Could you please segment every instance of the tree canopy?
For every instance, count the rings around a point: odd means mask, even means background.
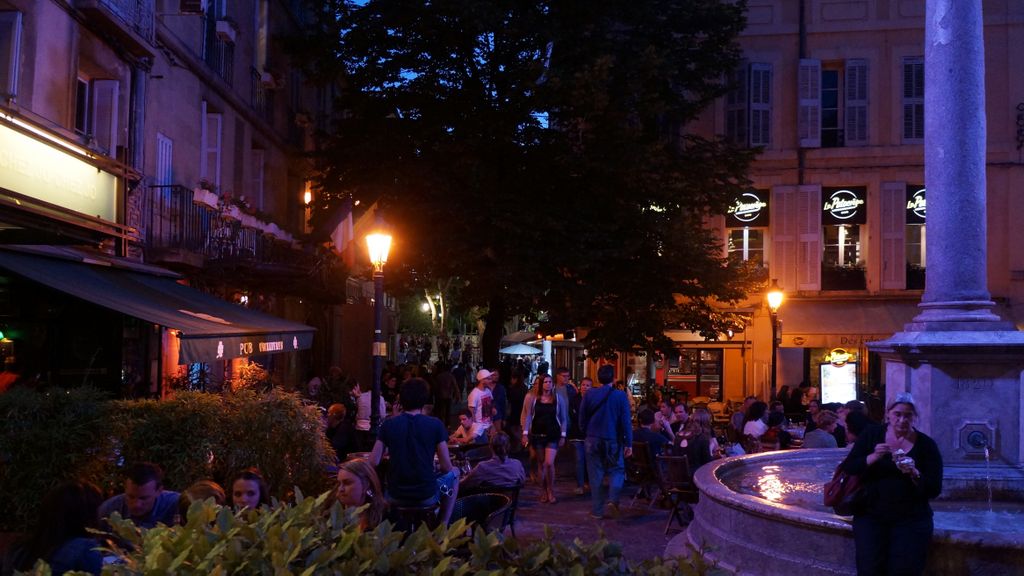
[[[543,310],[552,328],[586,327],[592,354],[630,349],[665,350],[667,327],[721,333],[729,319],[716,304],[742,299],[756,280],[750,268],[724,257],[719,239],[703,227],[708,214],[722,214],[731,198],[749,184],[745,176],[753,153],[690,129],[709,105],[728,90],[725,79],[741,60],[736,38],[745,24],[745,1],[651,0],[640,2],[589,0],[369,0],[316,2],[318,22],[297,49],[313,77],[342,84],[335,122],[319,141],[319,213],[351,198],[379,202],[397,237],[388,277],[391,290],[404,283],[456,278],[463,304],[487,306],[489,327],[512,314]],[[495,358],[500,335],[489,329],[484,335],[485,359]]]

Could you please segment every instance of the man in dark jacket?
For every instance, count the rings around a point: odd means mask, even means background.
[[[598,519],[603,518],[606,501],[603,492],[603,479],[607,475],[609,479],[608,511],[611,516],[618,516],[620,495],[624,481],[624,458],[632,455],[632,435],[630,405],[624,392],[613,387],[615,375],[614,367],[605,364],[598,371],[598,385],[584,396],[579,415],[581,429],[586,433],[585,446],[587,466],[591,486],[592,504],[591,517]]]

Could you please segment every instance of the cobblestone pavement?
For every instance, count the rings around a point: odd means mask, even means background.
[[[521,491],[516,527],[516,535],[522,539],[545,538],[545,526],[550,528],[554,540],[568,543],[577,538],[590,542],[598,538],[600,530],[604,531],[605,537],[622,544],[625,557],[631,561],[638,561],[648,558],[664,555],[667,546],[678,536],[672,546],[672,550],[679,550],[682,533],[676,524],[666,535],[665,526],[670,512],[657,506],[649,506],[649,501],[639,497],[630,505],[638,487],[627,483],[622,494],[619,517],[596,520],[590,517],[591,500],[589,490],[583,495],[574,495],[576,486],[573,472],[562,463],[571,462],[572,454],[559,453],[559,469],[556,477],[555,490],[557,502],[552,504],[538,502],[542,492],[537,484],[528,482]]]

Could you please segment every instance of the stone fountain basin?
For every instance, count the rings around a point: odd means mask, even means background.
[[[761,575],[784,574],[818,575],[855,574],[855,551],[850,517],[837,516],[821,504],[821,486],[830,478],[835,467],[847,453],[847,449],[807,449],[771,452],[728,458],[705,465],[696,472],[695,480],[701,496],[687,531],[687,540],[695,546],[706,548],[709,558],[740,573]],[[1024,503],[997,503],[991,510],[983,493],[978,501],[942,501],[933,503],[936,524],[926,572],[930,574],[1007,574],[1024,573]]]

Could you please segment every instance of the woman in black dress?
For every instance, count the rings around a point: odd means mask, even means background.
[[[911,426],[918,415],[913,398],[909,393],[900,393],[888,406],[885,426],[871,426],[862,432],[842,466],[848,473],[861,475],[862,487],[855,503],[853,525],[856,548],[857,571],[859,575],[892,574],[923,574],[933,530],[932,510],[928,501],[938,496],[942,489],[943,462],[935,441]]]
[[[544,375],[525,400],[522,415],[523,443],[529,444],[540,469],[539,477],[541,481],[542,491],[541,502],[556,503],[553,487],[554,479],[554,462],[558,450],[565,442],[568,426],[568,409],[564,402],[559,402],[554,390],[552,376]]]

